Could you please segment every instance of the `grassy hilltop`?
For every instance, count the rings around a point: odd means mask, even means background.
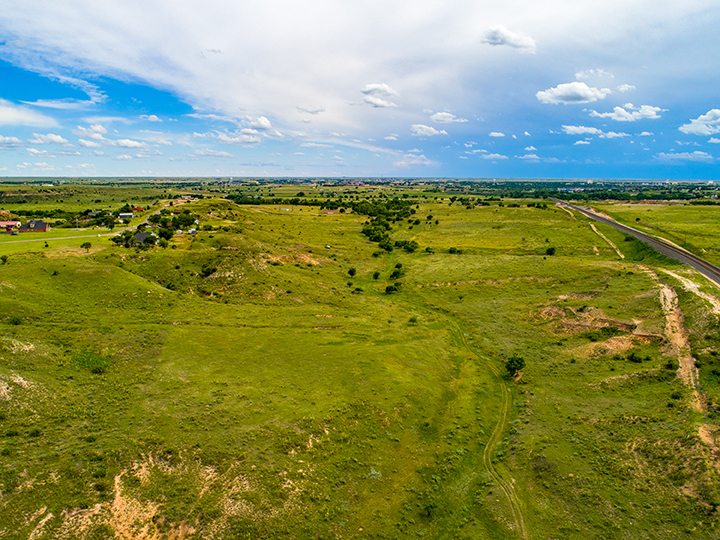
[[[0,236],[0,539],[182,538],[455,539],[717,538],[720,497],[716,439],[720,394],[720,335],[713,300],[720,292],[702,277],[610,228],[539,199],[460,194],[424,186],[359,188],[264,185],[235,189],[237,203],[210,187],[147,183],[135,186],[4,187],[3,209],[15,216],[54,210],[58,227],[45,235]],[[115,245],[106,226],[86,224],[74,231],[72,213],[130,205],[146,207],[130,224],[115,224],[112,234],[138,224],[182,192],[207,197],[177,206],[199,220],[197,235],[174,234],[165,248]],[[718,207],[654,207],[666,230],[685,231],[681,209],[714,221]],[[677,373],[690,354],[699,367],[700,394]],[[387,204],[396,197],[396,208],[383,223],[353,203]],[[513,378],[504,367],[512,355],[524,358],[526,366]],[[605,204],[602,210],[630,223],[636,214]],[[719,232],[706,229],[697,249],[715,246]],[[376,226],[390,245],[371,235]]]

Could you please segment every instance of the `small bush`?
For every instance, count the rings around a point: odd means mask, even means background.
[[[103,374],[112,364],[112,359],[108,357],[102,356],[89,351],[85,351],[76,356],[76,360],[77,366],[87,369],[94,374]]]
[[[553,255],[556,253],[556,248],[554,247],[548,247],[546,251],[546,255],[552,256]]]

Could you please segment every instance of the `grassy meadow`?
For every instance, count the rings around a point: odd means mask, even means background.
[[[716,265],[720,264],[720,247],[718,240],[717,232],[720,225],[720,206],[644,204],[614,204],[612,205],[593,205],[599,210],[603,211],[622,223],[639,229],[649,234],[665,238]]]
[[[718,537],[718,460],[697,432],[701,425],[712,431],[719,421],[720,375],[712,373],[720,350],[717,317],[707,303],[662,269],[701,283],[696,273],[652,253],[608,226],[596,225],[615,248],[594,231],[585,217],[553,207],[537,208],[520,199],[467,207],[436,191],[376,187],[346,197],[410,196],[414,215],[392,223],[392,241],[416,241],[419,249],[383,251],[360,232],[369,217],[351,212],[324,213],[319,205],[238,205],[207,190],[207,198],[184,205],[200,222],[198,235],[175,234],[166,248],[125,248],[112,243],[103,229],[93,238],[16,243],[0,238],[0,350],[0,539],[192,538],[431,539],[649,539]],[[46,201],[2,203],[15,215],[30,207],[85,209],[141,202],[159,210],[179,188],[167,186],[71,186]],[[676,374],[679,352],[669,344],[659,290],[661,281],[676,290],[708,406],[694,410],[690,391]],[[291,198],[299,191],[325,199],[330,189],[263,185],[242,190]],[[504,364],[514,354],[527,362],[517,377],[508,376]],[[713,222],[714,207],[682,208],[689,211]],[[634,220],[634,210],[616,214],[621,221]],[[615,217],[618,206],[601,207]]]

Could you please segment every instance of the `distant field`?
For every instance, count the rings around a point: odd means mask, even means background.
[[[595,232],[586,218],[530,199],[505,199],[479,206],[450,203],[450,195],[431,191],[365,188],[345,201],[408,194],[407,217],[389,221],[391,241],[417,242],[417,249],[384,251],[360,232],[371,217],[354,213],[324,213],[320,205],[239,205],[216,196],[185,205],[200,221],[198,235],[174,235],[166,248],[123,248],[103,237],[91,240],[89,252],[79,247],[84,238],[12,245],[0,235],[0,360],[0,537],[7,538],[420,538],[457,539],[717,538],[718,476],[712,444],[700,435],[717,431],[720,389],[720,335],[711,305],[666,271],[700,285],[697,273],[659,257],[608,226],[596,225],[607,241]],[[704,240],[691,241],[709,251],[716,208],[652,209],[641,214],[642,225],[662,214],[660,229],[691,233],[693,219],[706,224]],[[704,408],[695,409],[693,392],[675,372],[686,352],[698,360]],[[688,333],[669,333],[660,293],[662,283],[677,294]],[[96,198],[120,206],[134,192],[82,186],[74,198]],[[257,186],[280,197],[322,195],[299,186]],[[631,225],[639,209],[608,205],[596,207]],[[527,363],[515,378],[506,372],[504,363],[515,354]]]
[[[616,204],[612,205],[594,205],[597,209],[609,214],[624,224],[638,228],[650,234],[664,237],[684,247],[699,256],[715,264],[720,264],[720,246],[718,242],[718,230],[720,226],[720,206],[711,206],[639,204],[627,205]]]

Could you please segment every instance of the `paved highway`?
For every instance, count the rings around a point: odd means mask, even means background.
[[[594,220],[611,226],[624,233],[629,234],[648,244],[659,253],[683,263],[687,264],[701,273],[720,286],[720,267],[714,265],[679,247],[630,227],[621,224],[598,214],[587,207],[577,206],[549,196],[549,199],[581,213]]]

